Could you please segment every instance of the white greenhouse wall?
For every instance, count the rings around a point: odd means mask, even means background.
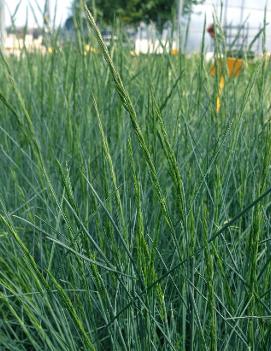
[[[193,7],[193,11],[191,16],[185,50],[188,53],[197,52],[200,50],[203,34],[205,17],[207,26],[214,22],[214,14],[221,21],[221,25],[239,25],[242,23],[249,27],[248,36],[248,44],[252,41],[255,36],[263,26],[266,1],[264,0],[223,0],[224,8],[221,7],[221,1],[214,1],[208,0],[202,5],[197,5]],[[267,4],[266,19],[267,24],[266,31],[266,47],[267,51],[271,52],[271,5]],[[206,51],[212,51],[212,41],[207,32],[205,36],[206,40]],[[262,53],[262,38],[253,47],[254,52]],[[242,3],[243,5],[243,12],[242,9]]]

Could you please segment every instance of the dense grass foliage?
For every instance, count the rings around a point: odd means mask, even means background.
[[[111,52],[113,63],[105,61],[106,52],[87,53],[76,44],[56,50],[46,55],[25,53],[22,59],[8,57],[1,60],[0,186],[0,263],[0,350],[42,350],[55,351],[68,350],[266,350],[270,347],[271,288],[270,245],[270,160],[271,156],[270,109],[270,66],[268,60],[261,60],[248,67],[238,78],[226,80],[220,113],[215,108],[218,82],[209,77],[209,68],[202,57],[173,57],[166,55],[132,56],[116,43]]]

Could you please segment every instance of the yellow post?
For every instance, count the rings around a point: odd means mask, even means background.
[[[223,76],[221,76],[219,81],[218,94],[218,95],[216,99],[216,111],[217,113],[220,112],[221,104],[221,98],[225,83],[225,80]]]
[[[219,72],[216,71],[216,65],[212,64],[210,71],[210,75],[213,77],[218,74],[219,76],[219,80],[218,95],[216,99],[216,113],[220,112],[221,104],[221,98],[225,83],[225,79],[223,74],[222,71],[221,66],[217,68]],[[227,57],[227,67],[228,75],[230,78],[239,76],[242,69],[244,65],[244,61],[242,59],[238,59],[233,57],[229,57],[228,59]],[[218,62],[218,64],[222,65],[222,62]]]

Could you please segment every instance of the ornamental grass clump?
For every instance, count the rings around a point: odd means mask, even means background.
[[[117,40],[107,49],[92,15],[87,12],[90,30],[88,39],[79,29],[74,43],[67,43],[57,50],[53,39],[49,46],[55,49],[49,54],[24,52],[19,60],[13,57],[2,58],[0,68],[0,110],[1,114],[0,133],[0,309],[0,350],[74,351],[87,350],[267,350],[270,344],[269,322],[270,318],[270,159],[271,155],[269,61],[260,59],[244,69],[241,64],[239,77],[225,79],[223,106],[218,115],[215,106],[219,76],[210,77],[208,64],[204,62],[204,41],[201,54],[188,58],[184,55],[173,56],[169,54],[130,56],[130,50]],[[92,54],[87,48],[96,48],[96,41],[100,47]]]

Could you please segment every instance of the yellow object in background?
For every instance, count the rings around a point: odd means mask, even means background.
[[[171,56],[178,56],[179,54],[179,50],[176,48],[172,48],[170,52]]]
[[[221,107],[221,98],[225,83],[225,79],[223,74],[222,71],[222,63],[223,63],[222,59],[220,63],[218,60],[217,64],[213,64],[211,67],[210,71],[210,75],[213,77],[217,75],[219,76],[219,80],[218,95],[216,101],[216,111],[219,112]],[[239,76],[244,66],[244,61],[241,59],[236,58],[232,57],[228,57],[226,61],[228,75],[230,78]]]
[[[228,58],[227,59],[227,65],[229,77],[236,77],[240,75],[241,71],[242,70],[244,66],[244,62],[242,59],[238,59],[230,57]]]
[[[230,57],[226,59],[227,69],[229,77],[235,77],[239,76],[244,66],[244,61],[241,59],[236,58],[232,57]],[[210,71],[210,75],[213,77],[217,74],[216,70],[218,69],[219,72],[217,73],[222,74],[221,73],[223,61],[221,60],[220,62],[220,59],[217,63],[212,65]]]
[[[91,50],[91,46],[89,44],[85,44],[85,45],[84,49],[86,53],[90,52]]]
[[[93,53],[97,53],[97,49],[96,48],[91,46],[92,45],[86,44],[84,46],[84,55],[86,56],[88,54]]]

